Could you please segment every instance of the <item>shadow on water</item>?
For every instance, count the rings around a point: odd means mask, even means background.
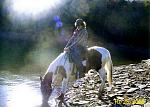
[[[50,102],[46,103],[42,103],[42,99],[40,89],[40,85],[39,76],[37,75],[32,75],[31,73],[30,77],[29,77],[18,75],[9,74],[8,71],[3,72],[3,74],[1,71],[0,82],[0,107],[55,107],[56,104],[54,99],[48,101]]]

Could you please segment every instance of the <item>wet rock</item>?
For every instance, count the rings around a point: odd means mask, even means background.
[[[118,95],[117,99],[122,100],[124,100],[124,97],[119,97]]]
[[[143,98],[147,101],[145,105],[144,103],[144,107],[150,107],[150,72],[150,61],[145,60],[140,63],[137,64],[123,65],[115,67],[114,66],[113,73],[113,87],[111,91],[108,90],[108,83],[106,82],[104,89],[105,90],[101,93],[99,93],[99,89],[101,88],[101,80],[97,71],[93,70],[89,70],[88,74],[87,72],[85,76],[85,77],[78,80],[70,87],[68,92],[65,95],[66,102],[72,106],[69,107],[103,107],[101,106],[107,107],[111,107],[114,103],[114,99],[124,100],[125,96],[126,97],[129,99],[134,99]],[[142,106],[140,105],[131,105],[129,106],[135,107]]]
[[[117,94],[123,94],[127,92],[122,90],[120,91],[118,91]]]
[[[146,88],[148,89],[145,89],[145,91],[149,91],[150,93],[150,88]]]
[[[129,89],[131,87],[128,86],[124,86],[123,89]]]
[[[138,87],[141,89],[143,89],[147,87],[148,86],[144,85],[138,84]]]
[[[145,70],[141,69],[133,69],[133,71],[138,73],[143,72],[145,72]]]
[[[142,107],[139,105],[132,105],[134,106],[130,106],[133,107]]]
[[[88,101],[82,100],[84,101],[76,101],[72,103],[75,105],[83,105],[89,103],[89,101]]]
[[[139,89],[137,88],[130,88],[127,92],[127,93],[131,93]]]
[[[119,85],[120,85],[124,83],[125,82],[121,82],[119,81],[114,84]]]
[[[114,89],[114,92],[118,92],[118,89]]]
[[[150,102],[145,104],[144,103],[144,107],[150,107]]]
[[[73,84],[74,89],[75,88],[78,88],[79,86],[79,84]]]
[[[109,98],[113,98],[116,97],[116,94],[109,94],[108,96]]]

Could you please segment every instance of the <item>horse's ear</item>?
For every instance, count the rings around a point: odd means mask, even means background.
[[[42,82],[43,79],[40,75],[40,81]]]

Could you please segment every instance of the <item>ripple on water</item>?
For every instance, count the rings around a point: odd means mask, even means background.
[[[13,75],[8,74],[4,72],[3,74],[5,73],[5,75],[1,75],[0,76],[0,107],[42,107],[42,99],[40,89],[40,83],[39,76],[33,75],[31,74],[29,77],[25,75],[24,76],[20,75]],[[55,107],[58,102],[58,101],[55,100],[54,97],[51,97],[49,100],[48,105],[45,107]]]

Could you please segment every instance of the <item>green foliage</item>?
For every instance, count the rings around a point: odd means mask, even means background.
[[[19,66],[29,62],[33,62],[35,63],[42,64],[43,62],[47,62],[51,60],[58,55],[57,51],[61,52],[63,50],[64,44],[60,43],[58,39],[61,32],[63,29],[65,32],[65,37],[71,34],[73,27],[74,21],[78,18],[83,18],[87,23],[87,28],[89,32],[89,38],[93,39],[94,43],[97,43],[104,39],[105,41],[110,42],[116,45],[116,46],[123,45],[134,47],[135,49],[139,48],[149,49],[149,27],[150,23],[149,19],[150,13],[149,9],[150,7],[150,1],[138,1],[130,2],[126,0],[65,0],[65,4],[55,10],[50,12],[46,17],[38,20],[30,19],[13,19],[13,23],[9,18],[9,14],[3,5],[3,1],[1,1],[0,5],[0,58],[1,62],[0,67],[5,69],[5,64],[10,66],[13,64]],[[63,24],[63,27],[58,29],[55,28],[56,23],[53,19],[55,15],[59,16]],[[7,31],[8,32],[13,33],[8,35]],[[48,53],[52,53],[48,57]],[[15,36],[12,39],[11,36]],[[38,58],[40,60],[34,60]],[[5,33],[1,36],[3,32]],[[24,39],[27,37],[29,39]],[[50,50],[54,50],[53,52]],[[98,43],[101,44],[103,43]],[[94,44],[97,45],[99,44]],[[148,55],[148,50],[147,53]]]

